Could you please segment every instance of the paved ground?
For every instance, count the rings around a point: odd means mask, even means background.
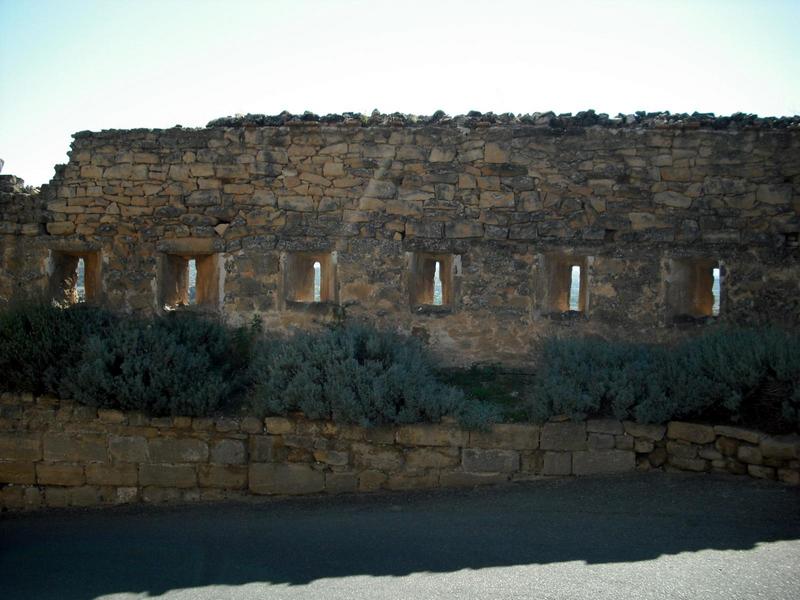
[[[662,474],[643,474],[620,477],[541,481],[498,488],[465,491],[263,501],[254,503],[172,507],[130,507],[3,516],[0,520],[0,599],[164,598],[175,599],[281,598],[294,599],[536,598],[545,599],[656,598],[673,599],[800,598],[800,489],[743,478]]]

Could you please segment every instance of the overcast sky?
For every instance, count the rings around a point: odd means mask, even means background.
[[[80,1],[0,0],[0,157],[6,162],[3,174],[16,174],[35,186],[50,180],[54,164],[66,162],[72,132],[110,128],[200,126],[217,117],[240,113],[373,111],[430,114],[439,109],[455,115],[470,110],[523,113],[542,111],[573,112],[590,108],[613,115],[639,110],[784,115],[800,113],[800,0],[574,1],[456,1],[418,0],[207,2],[195,0]]]

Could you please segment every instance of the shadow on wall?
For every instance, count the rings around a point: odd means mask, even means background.
[[[319,579],[355,576],[403,576],[413,573],[440,573],[495,567],[580,561],[592,564],[646,561],[662,556],[704,550],[749,550],[764,542],[800,539],[800,490],[763,482],[725,476],[654,474],[547,481],[491,489],[269,501],[249,504],[159,508],[128,507],[87,512],[61,511],[9,517],[0,522],[0,588],[5,598],[88,598],[124,592],[156,596],[172,590],[253,583],[303,585]]]

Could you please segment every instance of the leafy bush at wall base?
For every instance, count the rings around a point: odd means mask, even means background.
[[[40,302],[33,302],[14,304],[0,311],[0,389],[19,392],[47,393],[57,395],[63,394],[62,384],[73,372],[80,360],[87,335],[102,335],[117,319],[112,313],[92,306],[80,304],[66,309]]]
[[[550,340],[544,346],[537,376],[529,400],[529,410],[532,420],[541,421],[558,414],[566,414],[575,419],[597,416],[609,416],[649,423],[659,423],[674,419],[688,419],[736,423],[777,433],[795,430],[800,426],[800,336],[772,329],[762,330],[724,328],[683,342],[672,347],[638,345],[594,339]]]
[[[240,340],[221,324],[190,314],[174,314],[145,321],[129,318],[120,320],[103,335],[88,336],[79,365],[67,385],[70,395],[80,402],[95,406],[143,411],[152,415],[205,416],[227,407],[237,392],[242,392],[249,353],[239,348]]]
[[[251,369],[251,378],[254,383],[249,406],[258,414],[285,414],[298,409],[311,419],[328,419],[367,426],[440,421],[443,416],[455,416],[466,426],[476,428],[488,426],[498,415],[494,406],[465,398],[459,390],[443,384],[436,379],[432,362],[416,340],[358,325],[336,328],[318,333],[299,333],[287,340],[269,342],[255,353]]]

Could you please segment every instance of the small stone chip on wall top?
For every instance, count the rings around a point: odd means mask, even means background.
[[[178,417],[148,418],[136,413],[110,414],[45,397],[35,399],[3,394],[2,405],[14,407],[0,423],[0,508],[13,509],[124,503],[235,499],[246,495],[305,494],[468,486],[530,480],[542,477],[599,475],[653,469],[704,472],[726,472],[800,485],[800,436],[771,436],[737,427],[672,422],[664,426],[605,420],[535,424],[497,424],[488,431],[465,431],[450,423],[364,429],[358,426],[312,421],[298,415],[257,420],[252,417],[215,419]]]

